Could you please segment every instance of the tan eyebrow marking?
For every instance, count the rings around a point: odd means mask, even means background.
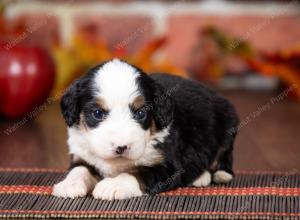
[[[139,96],[135,98],[131,105],[133,108],[134,109],[136,110],[144,106],[145,104],[145,98],[143,96]]]
[[[153,135],[156,133],[156,127],[154,119],[151,120],[150,130],[150,134]]]
[[[107,104],[103,98],[99,97],[96,99],[96,103],[100,106],[99,107],[105,111],[108,111],[109,110]]]
[[[83,113],[81,113],[80,116],[80,120],[79,127],[81,130],[82,131],[88,131],[88,125],[87,127],[86,123]]]

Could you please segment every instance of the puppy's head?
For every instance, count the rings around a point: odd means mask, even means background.
[[[89,71],[87,75],[74,82],[64,95],[61,102],[61,107],[64,118],[69,127],[78,131],[87,144],[84,147],[92,153],[103,159],[114,159],[125,158],[131,160],[136,160],[143,156],[146,147],[152,136],[166,128],[171,122],[173,114],[173,103],[170,97],[166,95],[162,87],[155,82],[141,70],[122,61],[116,59],[95,67]]]

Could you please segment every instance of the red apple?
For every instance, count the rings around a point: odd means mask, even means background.
[[[55,68],[54,63],[50,55],[44,50],[38,47],[30,46],[19,46],[17,45],[10,48],[0,45],[0,114],[10,118],[17,118],[25,115],[43,102],[47,98],[54,83],[55,73]]]

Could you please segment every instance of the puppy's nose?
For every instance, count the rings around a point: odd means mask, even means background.
[[[118,146],[116,149],[116,153],[119,154],[123,154],[124,152],[127,148],[126,144],[125,146]]]

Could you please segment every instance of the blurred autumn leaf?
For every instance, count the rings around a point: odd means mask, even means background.
[[[193,49],[191,54],[190,63],[188,68],[192,76],[197,79],[203,81],[210,82],[214,84],[222,77],[230,72],[239,72],[234,69],[240,66],[244,67],[247,65],[243,58],[247,58],[255,56],[255,52],[251,45],[247,42],[224,33],[218,29],[213,26],[208,26],[199,30],[198,35],[198,39],[196,44]],[[230,66],[230,63],[234,63],[235,64]]]
[[[265,75],[270,76],[277,76],[281,80],[285,87],[296,86],[291,92],[291,96],[292,96],[300,101],[300,43],[291,48],[281,50],[271,53],[265,53],[263,52],[258,56],[254,58],[248,59],[249,66],[250,66],[255,70]]]
[[[53,91],[53,94],[61,93],[73,80],[81,75],[85,74],[88,69],[93,66],[107,60],[117,57],[141,68],[147,72],[166,72],[182,76],[186,76],[184,71],[174,66],[166,59],[155,59],[156,55],[166,43],[166,38],[164,37],[157,38],[152,40],[134,54],[128,54],[124,47],[118,47],[110,50],[104,40],[100,39],[91,43],[82,36],[78,35],[74,37],[74,38],[70,47],[66,48],[59,46],[59,45],[53,48],[53,54],[55,58],[57,67],[57,75],[55,87]]]
[[[293,91],[288,95],[300,100],[300,43],[290,48],[267,53],[261,51],[257,51],[252,47],[250,43],[243,39],[231,36],[223,32],[212,26],[208,26],[201,31],[198,45],[194,49],[201,52],[201,56],[198,56],[197,60],[193,60],[194,65],[192,65],[190,69],[197,78],[202,79],[216,80],[223,76],[227,71],[225,62],[228,57],[235,57],[237,61],[241,61],[246,64],[248,69],[259,74],[278,77],[284,85],[284,87],[289,87],[293,86]]]

